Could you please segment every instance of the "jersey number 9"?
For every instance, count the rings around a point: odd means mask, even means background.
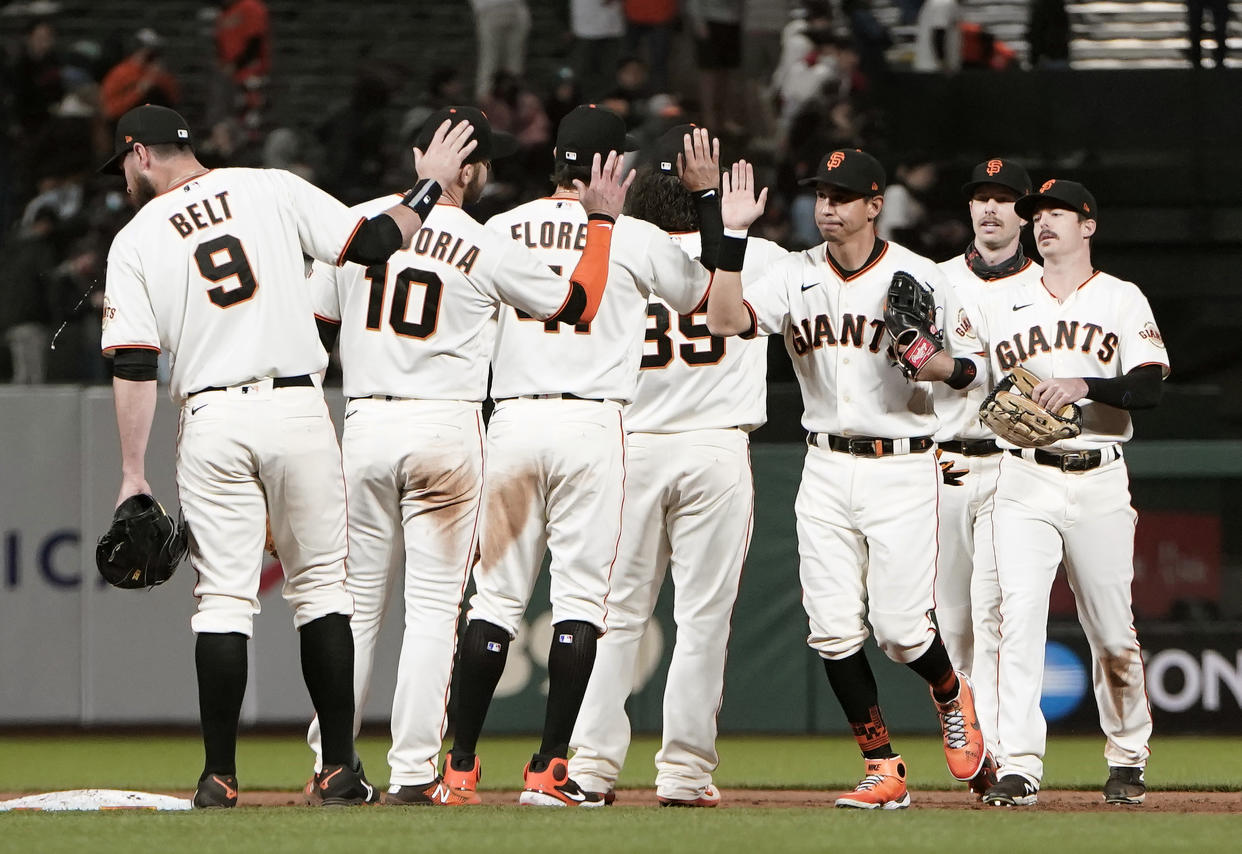
[[[237,278],[237,286],[227,289],[221,284],[207,291],[210,301],[218,307],[227,308],[252,298],[257,289],[257,283],[242,245],[236,237],[226,234],[200,244],[196,249],[194,255],[199,271],[203,278],[214,283],[220,283],[231,278]]]

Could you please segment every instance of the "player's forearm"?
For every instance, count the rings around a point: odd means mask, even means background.
[[[1105,378],[1085,377],[1083,379],[1087,387],[1087,399],[1127,410],[1153,408],[1159,404],[1163,393],[1163,366],[1154,364],[1140,366],[1119,377]]]
[[[723,336],[738,335],[750,332],[752,325],[752,318],[742,298],[741,276],[739,272],[722,270],[717,270],[712,277],[708,295],[707,326],[713,335]]]
[[[589,214],[586,244],[571,277],[571,290],[565,304],[554,319],[566,323],[591,322],[598,311],[607,284],[614,220],[606,214]],[[580,306],[580,311],[577,317],[569,318]]]
[[[715,188],[693,193],[700,226],[700,261],[706,269],[712,271],[716,270],[723,234],[723,224],[720,208],[720,194]]]
[[[402,201],[382,213],[362,222],[355,232],[342,256],[344,260],[367,266],[384,262],[402,246],[407,244],[418,231],[441,195],[441,185],[432,179],[424,179],[403,197]]]
[[[971,357],[953,357],[946,351],[937,352],[919,371],[915,379],[922,381],[942,381],[957,390],[968,390],[979,385],[983,372],[978,361]]]
[[[123,481],[143,481],[145,477],[145,456],[156,404],[157,386],[156,381],[132,381],[114,377],[114,396],[120,442]]]

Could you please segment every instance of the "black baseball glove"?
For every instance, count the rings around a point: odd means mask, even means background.
[[[126,499],[115,511],[110,528],[98,542],[96,553],[97,568],[102,576],[113,586],[124,589],[150,588],[163,583],[171,577],[188,548],[185,523],[175,521],[151,495],[139,494]]]
[[[944,349],[943,334],[936,324],[936,307],[932,290],[909,273],[899,271],[893,274],[885,301],[884,316],[886,328],[893,340],[890,350],[898,366],[906,377],[913,379],[920,368],[937,353]]]

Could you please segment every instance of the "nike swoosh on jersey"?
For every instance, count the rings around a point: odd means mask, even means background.
[[[817,282],[816,283],[804,284],[801,285],[801,291],[805,292],[811,288],[818,286],[821,283]]]
[[[1017,305],[1015,304],[1011,310],[1016,311],[1029,307],[1033,304],[1029,304]]]

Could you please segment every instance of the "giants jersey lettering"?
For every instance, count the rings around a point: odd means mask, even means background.
[[[1006,277],[983,281],[966,266],[964,254],[939,264],[940,268],[954,288],[961,306],[956,317],[946,318],[946,326],[960,327],[960,331],[976,350],[982,352],[982,347],[973,328],[971,319],[977,315],[979,301],[986,292],[1025,282],[1039,282],[1043,267],[1029,260],[1023,269]],[[993,377],[965,391],[958,391],[943,383],[933,383],[933,389],[936,411],[940,421],[940,427],[935,436],[937,441],[995,439],[995,435],[979,420],[978,409],[997,378]]]
[[[535,394],[569,393],[592,399],[632,400],[644,342],[644,319],[649,296],[662,296],[677,312],[690,313],[703,301],[709,282],[708,271],[688,256],[667,233],[644,221],[622,215],[614,226],[607,286],[597,314],[591,324],[547,324],[507,308],[500,311],[493,362],[492,397],[496,399]],[[577,264],[586,239],[586,213],[577,199],[551,197],[533,201],[489,219],[488,226],[530,248],[560,275],[568,278]]]
[[[884,324],[883,307],[892,275],[901,270],[911,274],[934,290],[938,318],[957,318],[960,306],[952,289],[935,263],[889,240],[873,263],[843,280],[826,259],[826,243],[787,257],[743,294],[761,334],[783,334],[801,389],[804,405],[803,425],[808,431],[889,438],[905,438],[935,434],[938,425],[928,384],[907,381],[886,353],[890,340]],[[972,357],[977,344],[951,326],[945,330],[946,346],[951,355]]]
[[[662,433],[737,427],[750,431],[766,422],[766,391],[767,339],[761,336],[751,339],[711,336],[706,325],[706,304],[699,305],[696,312],[679,314],[659,297],[651,297],[647,311],[647,331],[634,400],[625,410],[626,431]],[[790,254],[776,244],[759,238],[749,239],[742,276],[744,285],[760,278],[774,262]],[[698,259],[701,250],[698,232],[672,235],[690,257]]]
[[[481,401],[486,394],[488,365],[494,342],[497,306],[503,301],[541,319],[557,314],[568,297],[568,284],[525,247],[483,226],[458,206],[437,204],[411,242],[383,264],[367,267],[350,263],[339,269],[316,263],[310,280],[315,312],[320,318],[341,324],[340,340],[344,392],[349,398],[378,394],[425,399]],[[399,198],[392,195],[357,206],[358,216],[371,216],[392,206]]]
[[[979,339],[988,352],[994,377],[1000,379],[1019,363],[1042,379],[1088,377],[1118,377],[1144,364],[1160,364],[1166,377],[1171,365],[1148,301],[1136,285],[1098,271],[1061,303],[1038,281],[1017,283],[1002,290],[984,294],[976,322]],[[1083,431],[1079,437],[1055,443],[1051,448],[1068,451],[1098,448],[1130,439],[1133,425],[1127,411],[1096,402],[1079,401],[1083,414]]]
[[[323,262],[337,265],[360,221],[359,215],[304,180],[282,170],[219,168],[172,188],[146,204],[116,236],[108,256],[102,349],[137,347],[168,351],[172,366],[170,394],[176,400],[205,387],[234,385],[257,378],[311,374],[326,368],[327,356],[319,341],[306,282],[302,251]]]

